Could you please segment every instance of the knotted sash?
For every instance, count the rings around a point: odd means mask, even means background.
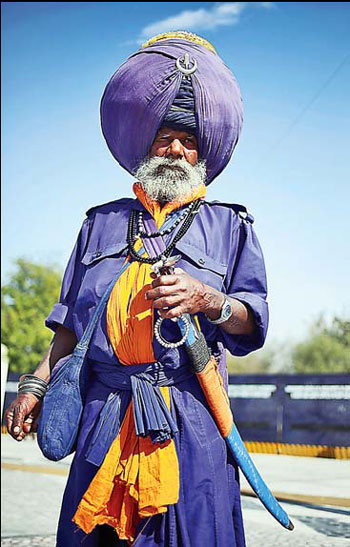
[[[153,443],[161,443],[173,437],[179,431],[164,401],[160,388],[177,384],[189,378],[193,374],[187,366],[182,366],[176,369],[170,369],[159,362],[115,367],[101,363],[91,362],[91,369],[96,380],[114,390],[109,396],[101,412],[86,454],[86,460],[95,465],[100,466],[111,444],[118,434],[125,411],[132,399],[136,435],[144,437],[150,435]]]

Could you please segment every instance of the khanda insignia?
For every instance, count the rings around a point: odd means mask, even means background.
[[[192,58],[192,61],[190,61],[190,57],[188,53],[185,53],[184,57],[179,57],[176,61],[176,66],[179,71],[186,75],[190,75],[194,73],[197,69],[197,62],[195,58]]]

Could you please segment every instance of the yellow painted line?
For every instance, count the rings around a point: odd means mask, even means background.
[[[298,494],[290,493],[276,492],[272,492],[276,499],[280,501],[288,501],[293,502],[306,503],[312,505],[323,505],[342,507],[350,507],[350,498],[344,498],[324,496],[318,496]],[[241,494],[245,496],[253,497],[257,497],[253,491],[249,489],[241,489]]]
[[[67,476],[70,469],[61,467],[34,465],[21,464],[17,464],[6,462],[1,462],[1,469],[24,471],[25,472],[46,474]]]
[[[279,443],[252,441],[245,441],[244,443],[249,453],[258,453],[273,454],[297,456],[342,459],[350,459],[350,447],[339,446],[337,447],[331,447],[323,445],[307,445],[297,444]]]

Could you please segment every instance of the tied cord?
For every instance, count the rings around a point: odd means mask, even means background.
[[[178,429],[168,410],[167,406],[160,391],[158,386],[153,386],[150,382],[144,379],[142,373],[140,375],[132,376],[131,381],[135,428],[136,434],[145,437],[150,434],[153,444],[162,443],[174,437],[175,434],[178,433]]]

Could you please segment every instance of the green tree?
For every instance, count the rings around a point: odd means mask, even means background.
[[[1,288],[1,329],[2,343],[7,346],[10,366],[11,370],[17,372],[30,372],[36,367],[49,345],[53,334],[44,326],[44,320],[51,310],[59,295],[61,280],[61,276],[56,267],[37,264],[18,258],[15,263],[16,268],[8,283]]]
[[[350,321],[342,320],[336,316],[329,327],[322,318],[318,320],[312,328],[309,338],[295,346],[292,353],[293,368],[294,372],[302,374],[323,373],[345,373],[350,372]]]

